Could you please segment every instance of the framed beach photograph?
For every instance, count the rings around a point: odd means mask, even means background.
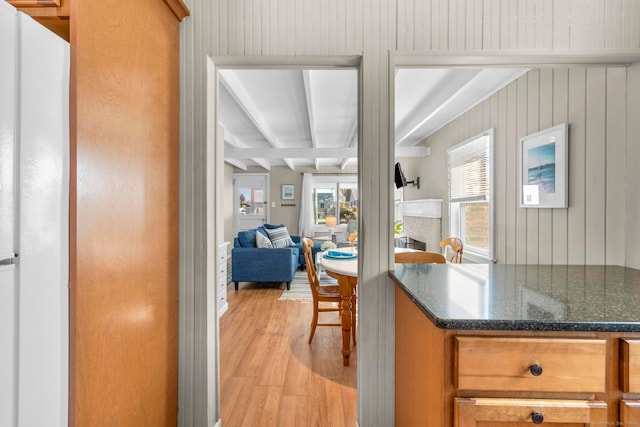
[[[294,198],[294,185],[292,184],[286,184],[282,185],[282,199],[285,200],[293,200]]]
[[[568,153],[567,148],[568,126],[564,123],[524,137],[520,139],[519,172],[519,187],[520,207],[531,208],[568,208]]]

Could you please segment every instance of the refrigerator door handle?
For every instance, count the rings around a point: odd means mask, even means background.
[[[18,254],[12,253],[13,254],[3,255],[0,259],[0,266],[5,265],[11,265],[15,264],[15,260],[18,256]]]

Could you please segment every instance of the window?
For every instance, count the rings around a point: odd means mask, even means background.
[[[314,224],[326,227],[334,227],[341,224],[347,224],[352,220],[357,220],[358,216],[358,200],[357,175],[339,175],[323,176],[313,175],[313,184]]]
[[[449,235],[455,237],[459,237],[463,240],[465,259],[478,262],[487,262],[493,259],[493,190],[492,163],[494,130],[490,129],[450,148],[448,152],[449,221]]]

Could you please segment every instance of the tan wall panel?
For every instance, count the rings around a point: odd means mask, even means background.
[[[71,337],[75,352],[75,364],[72,368],[72,426],[175,426],[177,414],[178,318],[178,270],[179,44],[178,21],[164,2],[139,1],[76,2],[72,7],[72,119],[77,133],[73,142],[77,165],[72,200],[72,324]]]

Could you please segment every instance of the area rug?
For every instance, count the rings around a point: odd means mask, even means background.
[[[312,301],[312,296],[306,271],[296,271],[293,280],[290,285],[290,290],[285,289],[279,299],[280,300]],[[320,285],[337,285],[337,281],[324,273],[320,273]]]

